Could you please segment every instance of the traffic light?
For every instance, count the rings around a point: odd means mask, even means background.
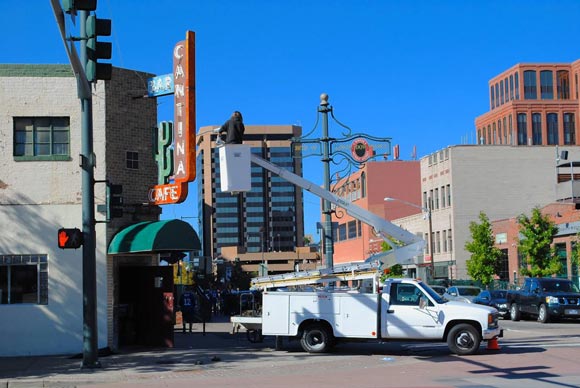
[[[58,247],[62,249],[76,249],[80,248],[83,244],[83,235],[82,231],[77,228],[60,228],[58,231]]]
[[[67,13],[76,13],[77,10],[93,11],[96,10],[97,4],[97,0],[62,0],[63,10]]]
[[[88,15],[86,22],[86,35],[87,39],[86,48],[86,55],[85,74],[89,82],[95,82],[98,80],[110,80],[112,72],[112,64],[108,63],[99,63],[99,59],[111,59],[112,53],[112,44],[109,42],[98,42],[97,39],[100,36],[111,36],[111,19],[100,19],[93,15]]]
[[[122,195],[123,191],[123,186],[109,183],[107,183],[106,196],[107,216],[107,220],[111,220],[113,218],[119,218],[123,216],[123,199]]]

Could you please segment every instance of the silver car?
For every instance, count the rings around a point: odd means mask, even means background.
[[[451,301],[459,301],[463,302],[472,303],[473,299],[477,297],[481,291],[480,287],[472,286],[450,286],[444,294],[443,297]]]

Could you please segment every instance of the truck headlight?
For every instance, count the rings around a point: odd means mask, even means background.
[[[546,296],[545,301],[549,304],[558,304],[559,302],[557,297],[551,296]]]

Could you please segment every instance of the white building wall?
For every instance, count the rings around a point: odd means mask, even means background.
[[[36,355],[82,353],[83,341],[82,268],[82,250],[60,250],[57,245],[57,230],[61,227],[77,227],[82,230],[81,174],[79,166],[79,158],[81,142],[81,110],[76,91],[76,80],[72,75],[68,77],[0,77],[0,158],[0,225],[4,225],[0,240],[0,255],[43,254],[48,256],[48,305],[24,304],[0,305],[0,356],[15,355]],[[59,116],[70,117],[70,161],[15,161],[13,155],[13,116]],[[96,227],[97,306],[98,348],[107,346],[106,279],[106,239],[104,227],[100,224]],[[104,135],[95,137],[95,151],[104,163]],[[105,167],[103,162],[95,171],[95,177],[103,176]]]
[[[465,249],[465,242],[472,240],[468,225],[473,221],[478,222],[479,213],[483,211],[491,221],[517,216],[523,213],[530,214],[532,209],[537,206],[543,206],[557,200],[556,187],[556,147],[542,146],[533,147],[521,146],[481,146],[467,145],[449,147],[449,160],[444,162],[429,160],[429,156],[423,157],[421,163],[422,192],[429,193],[431,189],[450,184],[452,201],[452,207],[432,210],[433,231],[440,231],[451,228],[453,244],[451,254],[435,254],[435,264],[450,260],[456,265],[454,278],[467,279],[466,261],[471,255]],[[580,147],[559,147],[569,151],[569,160],[580,160]]]

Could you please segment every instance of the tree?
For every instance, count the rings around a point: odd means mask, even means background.
[[[578,274],[578,268],[580,264],[580,231],[576,236],[576,240],[572,243],[571,262],[572,276],[577,276]]]
[[[466,261],[468,275],[473,279],[481,282],[485,285],[490,284],[499,270],[500,261],[502,254],[500,250],[494,246],[494,239],[490,221],[484,212],[480,212],[479,217],[480,224],[474,221],[470,223],[469,227],[471,233],[472,241],[468,241],[465,245],[465,249],[471,253],[471,258]]]
[[[558,230],[554,222],[542,214],[539,208],[533,208],[531,218],[522,213],[517,220],[520,227],[520,233],[523,237],[518,241],[518,251],[525,259],[526,266],[520,267],[520,275],[525,276],[540,277],[553,275],[558,273],[563,269],[554,247],[552,245],[553,240]]]

